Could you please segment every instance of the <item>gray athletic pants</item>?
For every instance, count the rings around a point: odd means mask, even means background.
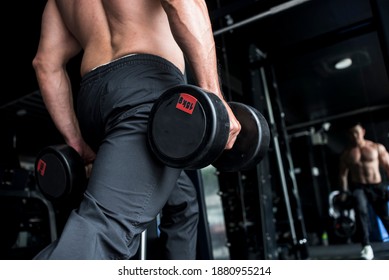
[[[376,214],[381,220],[385,228],[389,233],[389,222],[388,203],[385,198],[386,187],[382,184],[360,184],[354,183],[350,186],[354,199],[357,225],[359,228],[360,237],[362,246],[368,245],[370,244],[369,233],[369,219],[368,204],[370,203],[373,209]]]
[[[72,212],[60,237],[37,255],[35,259],[129,259],[137,253],[140,235],[155,218],[162,211],[160,230],[164,240],[164,259],[195,259],[198,216],[198,206],[195,187],[184,171],[167,167],[156,160],[148,148],[147,135],[148,116],[153,103],[164,91],[172,86],[185,83],[184,75],[173,64],[159,57],[145,54],[139,54],[124,57],[95,69],[83,77],[78,98],[78,116],[84,137],[89,144],[98,152],[84,197],[79,207]]]

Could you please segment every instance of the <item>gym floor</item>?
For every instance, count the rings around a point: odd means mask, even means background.
[[[360,259],[361,245],[353,243],[351,244],[340,244],[325,246],[309,246],[309,253],[310,259],[317,260],[356,260]],[[371,244],[374,252],[375,257],[374,260],[389,260],[389,242],[376,242]]]

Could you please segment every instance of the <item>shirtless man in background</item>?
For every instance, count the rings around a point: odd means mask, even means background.
[[[197,85],[221,98],[227,109],[230,120],[230,135],[225,149],[231,149],[240,130],[240,125],[223,97],[219,82],[214,39],[205,0],[48,0],[42,18],[40,42],[33,63],[43,100],[56,126],[63,136],[66,143],[75,149],[88,165],[93,162],[93,168],[81,206],[72,212],[59,239],[37,254],[36,259],[130,259],[137,251],[140,235],[162,210],[161,237],[165,243],[165,258],[195,259],[198,210],[195,188],[183,171],[166,167],[156,161],[148,149],[146,136],[148,116],[153,103],[166,89],[185,82],[185,62],[190,66]],[[82,78],[77,100],[77,111],[73,107],[73,96],[71,84],[66,68],[68,61],[83,51],[80,73]]]
[[[342,191],[347,192],[351,192],[354,198],[357,222],[360,227],[362,248],[361,255],[361,259],[373,259],[374,255],[369,238],[369,228],[368,203],[370,203],[376,213],[381,219],[387,231],[389,232],[389,222],[386,185],[382,185],[381,169],[385,170],[389,178],[389,154],[385,147],[381,144],[365,139],[365,135],[366,131],[360,123],[352,126],[348,131],[350,137],[351,143],[350,147],[345,150],[341,156],[340,165],[340,180]]]

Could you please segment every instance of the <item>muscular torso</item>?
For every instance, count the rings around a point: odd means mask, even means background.
[[[167,17],[161,5],[159,0],[56,0],[58,8],[67,27],[80,44],[84,51],[81,67],[81,74],[83,75],[98,66],[109,62],[115,59],[131,53],[147,53],[160,56],[172,62],[182,71],[184,71],[184,59],[181,51],[174,39],[171,33]]]
[[[376,143],[367,140],[365,144],[362,148],[358,146],[348,149],[343,156],[343,160],[344,164],[348,167],[351,179],[351,182],[357,183],[368,184],[375,184],[381,182],[381,176],[379,166],[379,156],[378,147]]]

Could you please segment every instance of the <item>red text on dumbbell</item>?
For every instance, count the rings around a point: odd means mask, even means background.
[[[176,108],[189,114],[192,114],[196,104],[197,103],[197,99],[191,95],[185,93],[181,93],[179,97],[178,101],[176,105]]]
[[[37,167],[37,171],[41,174],[39,175],[44,176],[46,170],[46,166],[47,166],[46,162],[41,159],[38,162]]]

